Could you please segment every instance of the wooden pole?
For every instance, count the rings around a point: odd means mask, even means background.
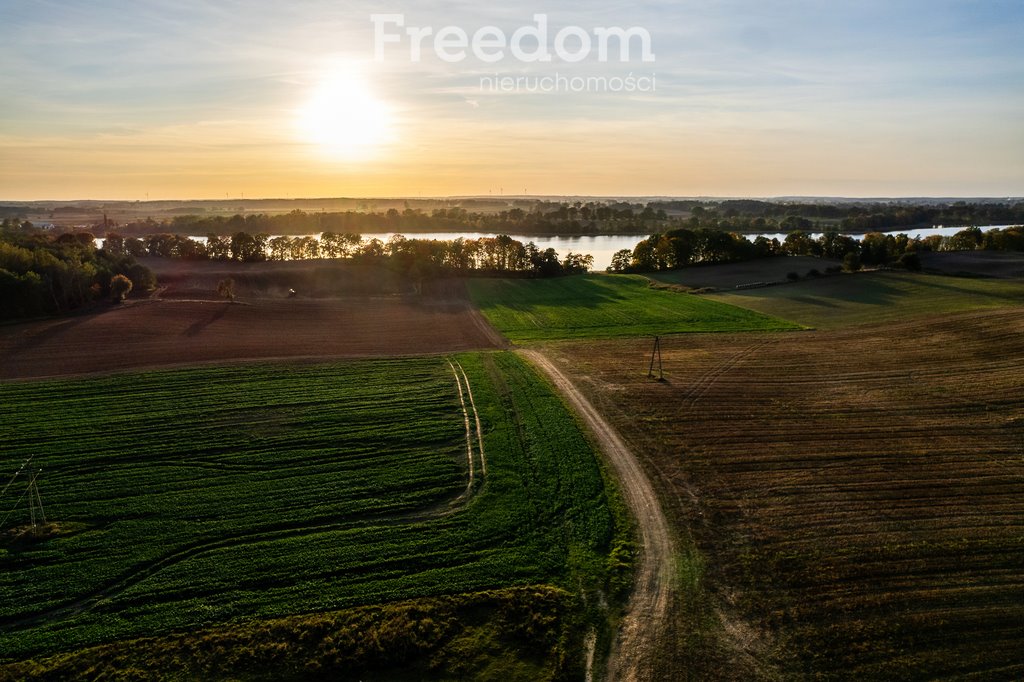
[[[663,367],[660,346],[660,336],[654,336],[654,344],[652,350],[652,354],[649,366],[648,378],[654,378],[653,367],[655,361],[655,357],[657,357],[659,368],[659,374],[658,381],[664,381]]]

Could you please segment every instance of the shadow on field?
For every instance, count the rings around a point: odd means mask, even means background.
[[[26,334],[21,342],[11,348],[9,355],[13,356],[59,337],[87,321],[92,317],[107,311],[89,312],[79,312],[70,319],[57,322],[44,328],[33,334]]]
[[[829,308],[834,308],[838,309],[840,306],[832,302],[822,298],[817,298],[807,295],[799,295],[790,298],[792,301],[803,304]]]
[[[205,328],[224,317],[231,303],[225,302],[219,310],[215,311],[212,315],[205,319],[197,321],[184,331],[183,335],[187,337],[193,337],[199,335]]]
[[[922,279],[914,282],[919,286],[948,291],[958,295],[963,295],[965,292],[965,287],[952,284],[945,284],[932,280],[926,280]],[[985,291],[984,295],[989,297],[1018,302],[1020,301],[1019,296],[1013,293],[996,291],[994,288]]]

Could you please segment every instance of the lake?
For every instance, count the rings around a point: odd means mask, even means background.
[[[568,236],[534,236],[510,234],[512,238],[523,243],[532,242],[540,249],[554,248],[563,259],[568,252],[591,254],[594,258],[594,270],[603,271],[610,265],[613,254],[622,249],[632,250],[647,235],[590,235]],[[432,232],[426,233],[404,234],[411,239],[426,239],[450,241],[458,238],[473,239],[496,236],[494,233],[466,232]],[[933,235],[951,236],[965,228],[961,226],[955,227],[938,226],[933,228],[892,230],[883,233],[893,235],[905,233],[912,238],[922,238]],[[744,236],[751,241],[760,235],[769,239],[776,238],[781,242],[786,238],[786,233],[765,233],[761,235],[752,234]],[[395,233],[363,233],[364,241],[375,238],[385,242]],[[1010,227],[1009,226],[985,226],[983,230]],[[190,238],[205,242],[205,237],[196,236]],[[818,238],[821,233],[809,233],[812,238]],[[102,246],[102,239],[96,239],[98,248]],[[864,235],[851,235],[856,239],[860,239]],[[319,238],[319,234],[306,235]]]

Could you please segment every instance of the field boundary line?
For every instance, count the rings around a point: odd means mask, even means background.
[[[517,351],[543,372],[587,426],[616,475],[624,498],[637,524],[641,553],[635,575],[633,591],[610,652],[607,664],[607,679],[632,681],[652,679],[654,658],[663,632],[667,629],[673,594],[677,588],[676,545],[668,521],[652,484],[641,464],[616,431],[551,360],[540,351],[523,349]]]

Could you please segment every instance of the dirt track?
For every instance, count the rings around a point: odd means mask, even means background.
[[[629,681],[654,679],[653,660],[658,642],[667,623],[675,579],[674,563],[675,545],[668,522],[652,486],[639,462],[617,433],[559,369],[539,351],[521,349],[521,354],[541,368],[590,428],[616,473],[626,502],[637,521],[642,550],[633,592],[608,661],[608,680],[625,680]]]

